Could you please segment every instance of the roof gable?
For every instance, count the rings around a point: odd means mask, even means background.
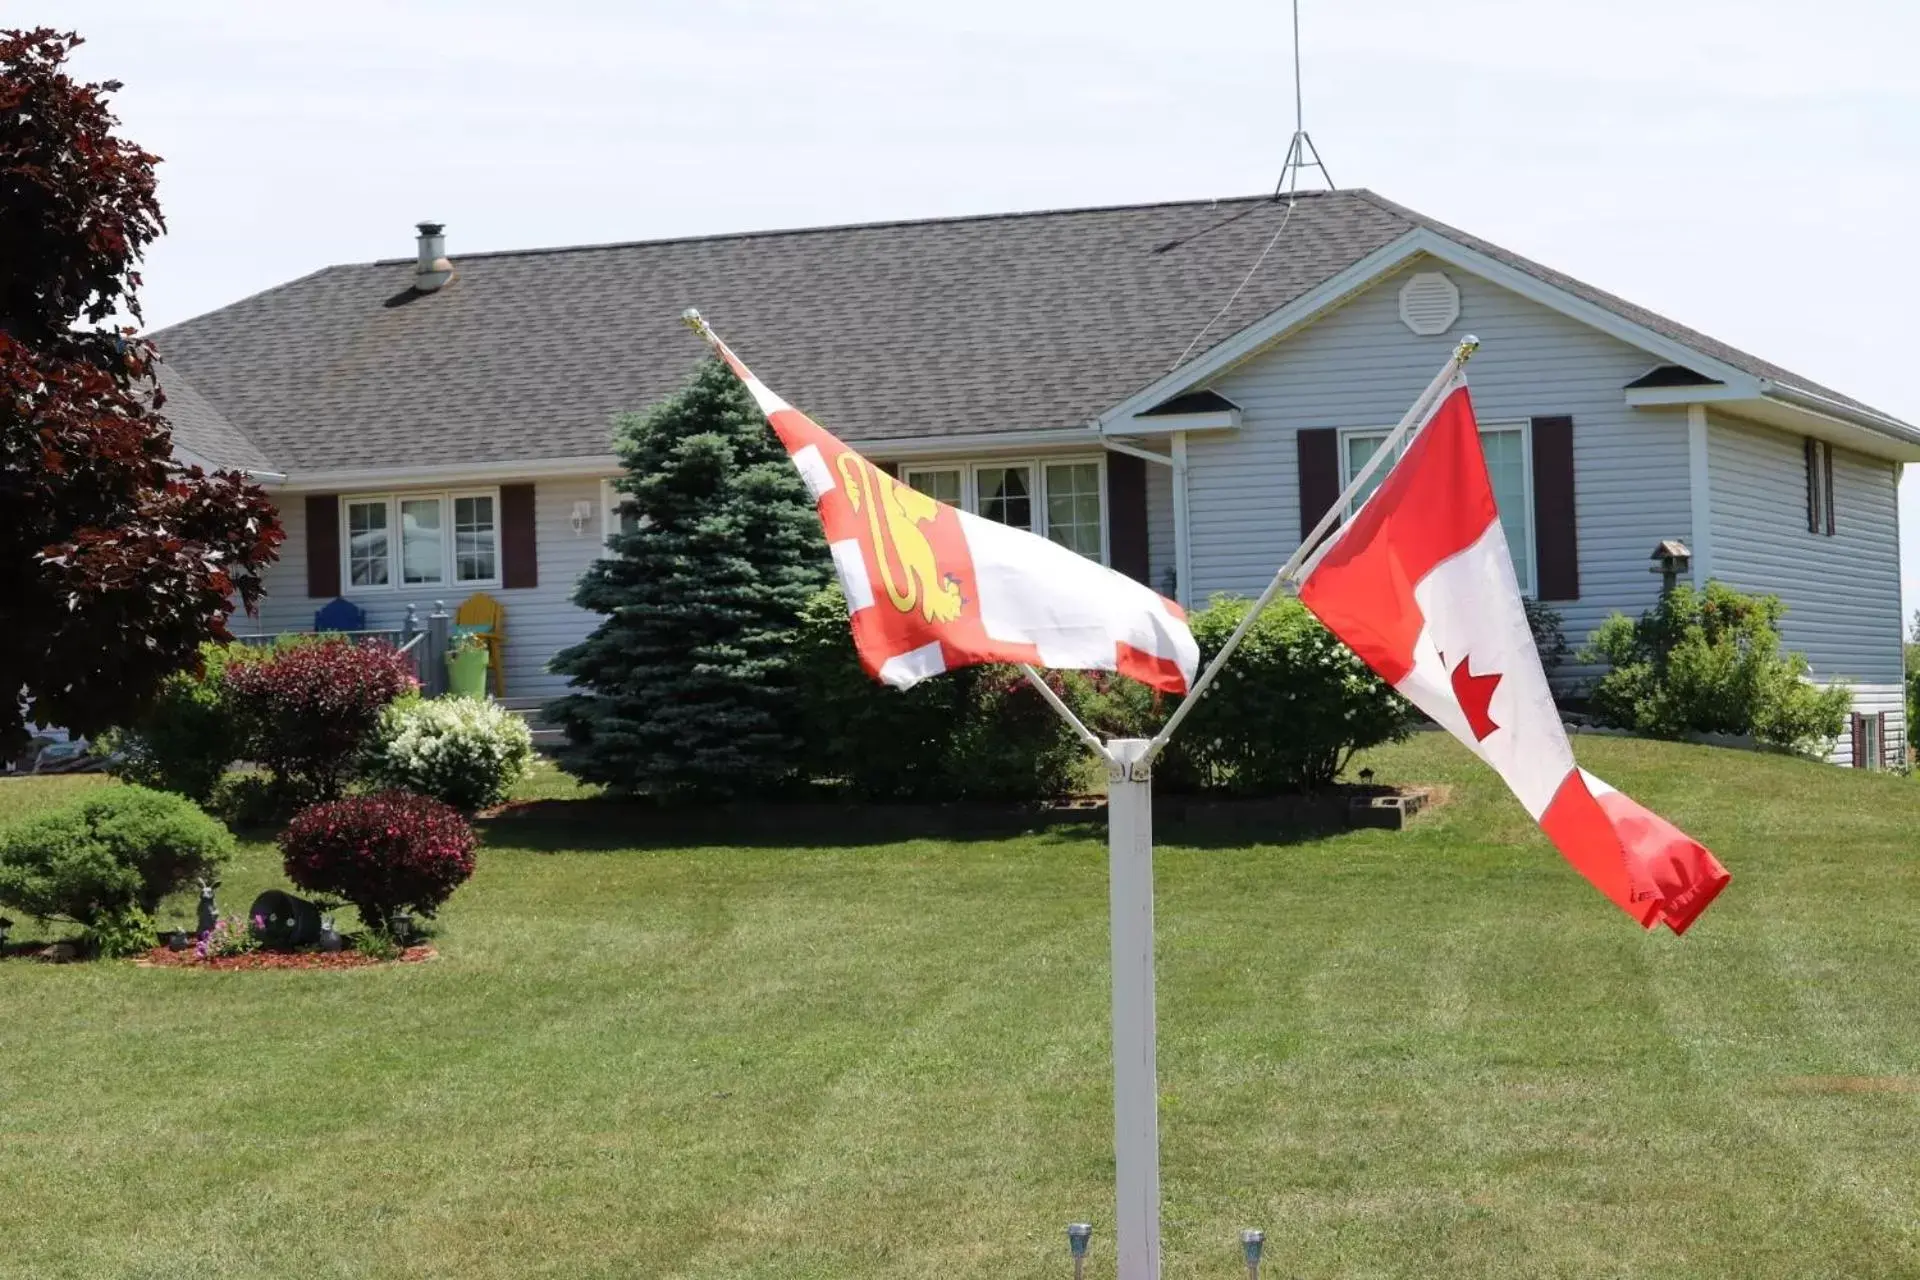
[[[181,371],[160,360],[155,366],[163,401],[159,411],[171,426],[174,445],[183,460],[215,468],[228,468],[257,473],[273,473],[273,467],[267,457],[254,443],[205,398]]]

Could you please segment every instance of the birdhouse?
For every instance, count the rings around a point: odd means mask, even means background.
[[[1692,552],[1684,543],[1676,539],[1665,539],[1656,545],[1650,557],[1654,563],[1650,571],[1662,577],[1662,595],[1670,593],[1674,588],[1680,576],[1689,572]]]

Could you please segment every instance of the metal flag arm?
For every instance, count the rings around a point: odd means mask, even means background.
[[[1267,607],[1304,564],[1333,525],[1378,470],[1389,464],[1401,442],[1428,412],[1433,403],[1480,346],[1477,338],[1469,334],[1457,345],[1450,358],[1363,467],[1321,517],[1250,608],[1222,648],[1206,666],[1183,701],[1151,742],[1145,761],[1148,766],[1165,747],[1172,734],[1201,699],[1222,668],[1242,642],[1261,612]]]
[[[1029,681],[1049,704],[1088,746],[1103,759],[1111,759],[1106,746],[1077,716],[1030,663],[1021,663],[1021,669]]]

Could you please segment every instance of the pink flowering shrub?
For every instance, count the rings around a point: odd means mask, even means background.
[[[399,790],[371,796],[359,796],[317,804],[298,815],[279,838],[286,872],[293,883],[311,892],[334,895],[353,903],[370,929],[387,932],[394,913],[403,909],[428,918],[472,875],[475,863],[475,837],[471,826],[457,811],[440,801]]]
[[[250,929],[236,915],[219,917],[211,930],[200,935],[195,944],[194,951],[197,958],[203,961],[253,953],[261,949],[261,934],[264,921],[258,916],[254,917],[254,928]]]
[[[407,658],[385,643],[356,645],[338,636],[287,649],[262,662],[229,667],[225,675],[229,700],[244,723],[253,756],[270,771],[283,801],[330,800],[340,795],[384,707],[418,688]]]

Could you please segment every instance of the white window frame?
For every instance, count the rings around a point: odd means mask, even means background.
[[[1048,467],[1091,464],[1097,467],[1097,491],[1099,499],[1100,565],[1110,565],[1110,514],[1107,491],[1106,459],[1103,451],[1095,454],[1075,454],[1059,456],[989,456],[959,460],[927,461],[900,465],[899,480],[911,487],[915,476],[930,472],[961,472],[961,508],[975,515],[979,513],[977,473],[980,469],[1028,467],[1032,478],[1030,498],[1033,521],[1031,532],[1043,538],[1049,537],[1047,513],[1048,502],[1046,471]]]
[[[1478,430],[1483,435],[1493,433],[1517,433],[1521,442],[1521,464],[1525,510],[1525,535],[1528,546],[1528,577],[1519,583],[1523,595],[1529,598],[1537,597],[1538,553],[1537,513],[1535,503],[1530,422],[1523,420],[1478,422]],[[1339,429],[1337,446],[1342,490],[1351,483],[1352,477],[1348,471],[1348,443],[1349,439],[1375,437],[1383,439],[1391,433],[1391,427],[1347,427]],[[1343,515],[1350,520],[1357,508],[1357,504],[1351,504]]]
[[[395,526],[397,511],[393,494],[357,494],[340,496],[338,507],[338,525],[339,578],[343,594],[390,592],[396,590],[396,578],[402,575],[399,532]],[[353,506],[380,504],[386,516],[388,578],[384,584],[359,584],[354,581],[352,565],[352,531],[350,515]]]
[[[343,596],[416,592],[431,589],[483,589],[500,587],[504,552],[503,515],[499,487],[435,490],[399,490],[387,492],[344,494],[338,500],[340,582]],[[441,511],[441,579],[436,582],[404,583],[403,532],[400,523],[400,503],[424,500],[438,500]],[[494,575],[486,579],[456,580],[454,505],[456,499],[482,497],[491,499],[494,519]],[[353,505],[385,504],[389,545],[389,581],[383,585],[356,585],[352,579],[349,511]]]

